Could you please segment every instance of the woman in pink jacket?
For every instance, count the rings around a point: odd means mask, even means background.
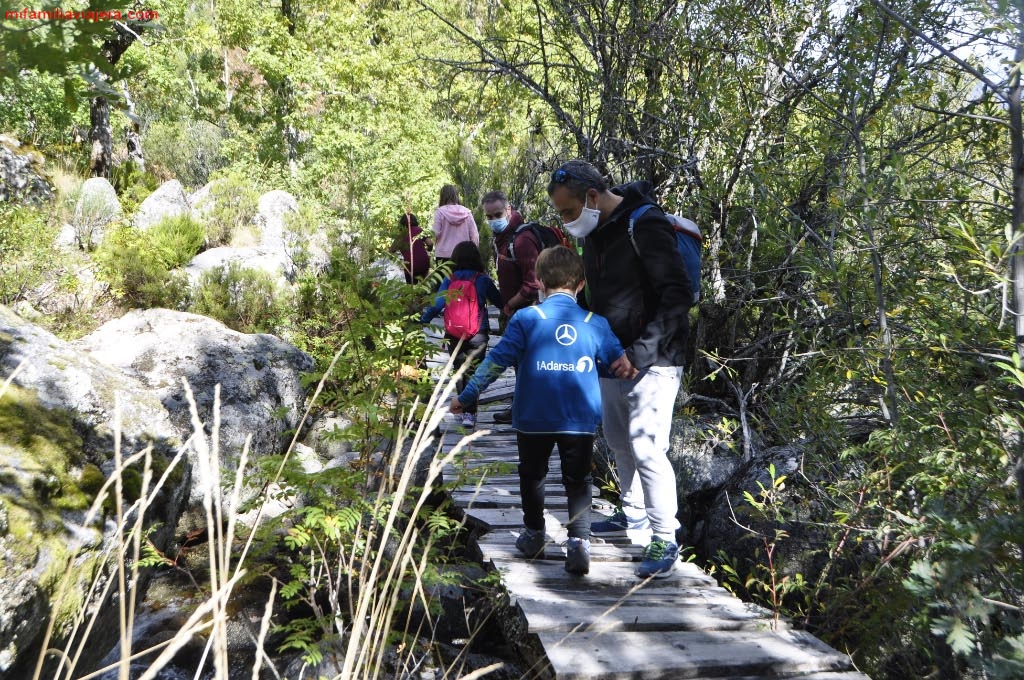
[[[460,203],[457,188],[453,185],[444,185],[440,192],[439,206],[435,212],[432,230],[435,234],[434,245],[434,256],[438,263],[450,260],[453,249],[459,243],[467,240],[479,245],[479,232],[471,211]]]

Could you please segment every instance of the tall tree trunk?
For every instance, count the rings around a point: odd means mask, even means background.
[[[93,99],[90,108],[90,126],[89,139],[91,146],[89,167],[91,176],[96,177],[103,177],[109,179],[111,175],[113,142],[112,131],[110,123],[110,110],[109,103],[106,98],[101,96]]]
[[[126,86],[125,85],[122,89],[127,107],[127,115],[129,119],[129,125],[126,131],[126,143],[128,158],[130,161],[134,162],[140,171],[145,171],[145,161],[140,132],[140,123],[136,111],[134,103]]]
[[[1018,357],[1019,367],[1024,371],[1024,245],[1022,241],[1024,229],[1024,129],[1022,125],[1021,92],[1022,87],[1019,67],[1015,67],[1011,75],[1007,99],[1010,131],[1013,194],[1012,199],[1012,222],[1013,244],[1011,253],[1010,268],[1012,291],[1011,305],[1014,316],[1015,345]],[[1018,434],[1015,473],[1019,509],[1024,513],[1024,435]],[[1014,62],[1019,65],[1024,58],[1024,0],[1016,0],[1018,38]],[[1018,395],[1019,402],[1023,395]]]
[[[110,123],[110,107],[106,97],[100,96],[92,100],[90,108],[90,128],[89,139],[91,143],[90,158],[90,172],[92,176],[110,178],[113,154],[113,135]],[[102,51],[111,65],[116,65],[120,58],[132,43],[136,40],[143,29],[141,24],[128,25],[121,22],[113,22],[114,35],[104,41]]]
[[[294,106],[294,90],[290,78],[285,76],[279,90],[280,111],[279,117],[282,128],[286,152],[286,156],[291,176],[295,177],[298,172],[298,131],[290,119]],[[282,13],[287,23],[287,29],[290,36],[294,37],[296,29],[295,10],[292,0],[282,0]]]

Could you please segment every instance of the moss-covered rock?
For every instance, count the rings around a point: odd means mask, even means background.
[[[120,558],[116,549],[119,527],[111,520],[115,506],[108,495],[106,504],[96,504],[97,498],[115,469],[115,449],[126,459],[149,447],[154,480],[166,470],[181,441],[160,401],[130,377],[85,355],[59,339],[0,306],[0,386],[11,377],[0,398],[0,677],[18,677],[33,665],[51,613],[55,621],[53,645],[70,635],[77,615],[85,610],[101,612],[81,661],[84,668],[104,654],[117,639],[116,606],[101,601],[102,589],[89,589],[97,579],[102,584],[115,575]],[[165,527],[150,536],[158,546],[165,546],[187,499],[189,476],[185,457],[167,485],[155,498],[144,524]],[[120,485],[125,508],[142,495],[144,474],[141,461],[123,471]]]

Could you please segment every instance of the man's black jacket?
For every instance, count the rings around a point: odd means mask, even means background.
[[[688,311],[692,301],[690,283],[677,248],[674,230],[660,206],[649,209],[635,221],[634,236],[639,255],[630,242],[628,228],[630,213],[644,203],[656,203],[650,195],[651,184],[641,181],[615,187],[610,190],[624,199],[606,223],[599,225],[582,243],[588,289],[588,306],[592,311],[606,317],[634,365],[641,370],[651,366],[683,366],[688,334]]]

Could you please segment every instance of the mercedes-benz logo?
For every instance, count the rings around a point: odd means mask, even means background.
[[[564,346],[570,346],[577,340],[577,332],[573,325],[567,324],[562,324],[556,329],[555,338],[558,343]]]

